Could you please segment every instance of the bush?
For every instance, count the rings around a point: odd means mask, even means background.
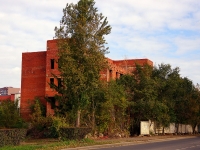
[[[66,140],[66,139],[69,140],[74,140],[78,139],[79,140],[84,139],[87,134],[90,133],[91,133],[92,129],[93,128],[79,128],[73,127],[75,128],[60,128],[59,133],[59,134],[61,138],[61,139]]]
[[[42,117],[42,119],[41,119],[36,123],[35,121],[32,125],[31,129],[28,130],[28,136],[30,136],[34,138],[58,138],[59,136],[59,129],[62,127],[68,127],[68,124],[64,121],[67,119],[53,116],[49,116],[47,117]]]
[[[37,100],[36,98],[35,103],[32,107],[33,112],[31,116],[30,115],[32,128],[28,131],[28,135],[29,135],[35,138],[58,138],[59,136],[59,129],[62,127],[67,127],[68,125],[65,118],[55,117],[57,116],[51,116],[45,117],[42,113],[42,107],[43,107],[40,102],[38,98]]]
[[[42,113],[42,105],[39,99],[37,98],[36,97],[35,102],[31,107],[32,107],[32,114],[30,115],[31,121],[31,125],[32,123],[33,128],[35,128],[39,130],[43,130],[44,127],[48,121],[47,120]]]
[[[26,129],[0,129],[0,147],[2,147],[8,145],[19,145],[21,140],[25,138],[27,131]]]
[[[52,121],[51,117],[39,117],[41,118],[37,121],[39,122],[31,122],[31,125],[28,131],[27,136],[31,136],[33,138],[41,138],[50,137],[51,133],[50,135],[48,128],[51,126],[52,122]]]
[[[14,102],[10,100],[5,100],[1,102],[0,107],[0,128],[26,128],[27,126],[26,124],[22,119],[19,114],[18,101]]]
[[[66,123],[66,119],[64,118],[57,117],[55,116],[51,116],[51,121],[52,119],[51,126],[48,127],[48,134],[46,134],[47,137],[56,138],[60,137],[59,136],[59,132],[60,128],[66,127],[70,126]]]

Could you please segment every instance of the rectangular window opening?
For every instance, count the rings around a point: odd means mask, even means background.
[[[50,88],[53,88],[54,84],[54,78],[50,78]]]
[[[54,69],[54,59],[51,59],[51,69]]]
[[[56,106],[55,102],[56,104],[55,99],[54,97],[48,97],[50,100],[51,105],[51,109],[54,109]]]
[[[109,77],[111,81],[112,78],[112,70],[109,70]]]

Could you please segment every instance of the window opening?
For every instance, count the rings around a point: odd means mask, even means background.
[[[54,59],[51,59],[51,69],[54,69]]]
[[[50,101],[51,105],[51,109],[54,109],[56,106],[56,102],[54,97],[48,97],[48,98]]]
[[[109,70],[109,77],[111,81],[112,78],[112,70]]]
[[[53,88],[54,82],[54,78],[50,78],[50,88]]]

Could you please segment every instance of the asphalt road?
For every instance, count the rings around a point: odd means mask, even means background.
[[[147,143],[133,144],[132,146],[131,144],[117,147],[116,145],[110,146],[112,147],[102,148],[95,148],[93,149],[108,150],[200,150],[200,137],[191,137],[193,138],[176,139],[164,141],[157,140],[155,141],[151,141]]]

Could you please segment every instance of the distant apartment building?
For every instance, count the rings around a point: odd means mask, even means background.
[[[6,87],[2,87],[4,88],[0,88],[0,95],[9,95],[17,93],[20,93],[20,88]]]
[[[47,50],[38,52],[30,52],[22,53],[22,63],[21,86],[21,101],[20,110],[21,116],[25,119],[29,120],[30,108],[30,103],[36,97],[40,98],[42,102],[46,107],[46,114],[49,115],[53,114],[54,112],[50,103],[45,100],[45,96],[55,102],[54,98],[55,94],[57,94],[55,90],[51,87],[49,83],[59,84],[52,74],[59,76],[58,63],[57,64],[58,58],[57,52],[58,54],[57,41],[55,40],[47,40]],[[140,59],[118,60],[113,60],[106,58],[108,62],[109,66],[106,70],[102,70],[100,73],[101,77],[100,76],[101,80],[109,81],[113,79],[119,78],[121,75],[130,73],[134,69],[136,64],[143,65],[147,64],[153,66],[153,62],[148,59]]]

